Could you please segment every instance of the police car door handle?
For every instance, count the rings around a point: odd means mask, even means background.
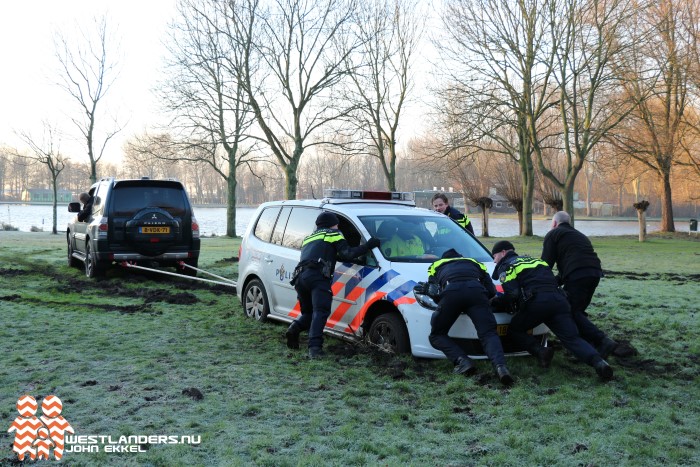
[[[272,257],[266,256],[268,257],[264,257],[263,260],[269,263],[272,263],[274,261]]]

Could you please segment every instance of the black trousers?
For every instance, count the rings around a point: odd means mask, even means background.
[[[539,340],[526,332],[544,322],[561,342],[563,346],[583,362],[592,365],[601,359],[597,351],[585,340],[580,337],[576,324],[571,314],[569,305],[563,294],[559,292],[541,292],[525,303],[523,309],[514,315],[509,326],[509,333],[516,344],[525,348],[535,356],[540,347]]]
[[[571,307],[571,312],[580,334],[582,338],[595,346],[599,344],[605,336],[603,332],[589,320],[586,310],[590,303],[600,280],[600,277],[586,277],[578,279],[567,281],[563,287],[567,295],[568,301]]]
[[[322,347],[323,343],[323,331],[331,310],[332,302],[331,280],[323,276],[318,270],[312,269],[307,269],[302,272],[297,280],[295,287],[300,305],[301,315],[293,322],[302,331],[309,330],[308,339],[308,347]]]
[[[459,358],[467,356],[466,352],[447,334],[461,313],[466,313],[473,322],[484,351],[494,366],[505,365],[505,358],[501,342],[497,334],[495,318],[491,310],[486,290],[474,280],[473,286],[464,286],[465,282],[445,290],[441,295],[438,309],[433,315],[431,322],[431,332],[429,336],[429,341],[433,347],[443,352],[449,360],[456,364]]]

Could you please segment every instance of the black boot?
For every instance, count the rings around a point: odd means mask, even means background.
[[[287,342],[287,347],[291,349],[300,349],[299,342],[299,338],[300,330],[294,321],[289,327],[285,333],[285,335]]]
[[[618,343],[606,336],[601,340],[601,341],[596,348],[602,359],[605,359],[614,352],[618,345]]]
[[[313,359],[317,359],[322,357],[326,354],[325,353],[321,347],[309,347],[309,358]]]
[[[554,349],[551,347],[540,347],[535,354],[538,360],[539,366],[543,368],[549,368],[553,359],[554,355]]]
[[[613,370],[606,361],[601,359],[596,363],[593,366],[596,372],[600,379],[604,381],[610,381],[613,377]]]
[[[510,386],[514,384],[514,380],[510,373],[505,365],[498,365],[496,368],[496,373],[501,383],[506,386]]]
[[[473,362],[470,358],[465,356],[466,357],[459,357],[454,367],[453,373],[458,374],[463,374],[467,376],[475,375],[477,369]]]

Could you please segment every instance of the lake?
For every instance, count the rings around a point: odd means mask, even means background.
[[[52,207],[45,205],[11,204],[0,204],[0,224],[7,223],[17,228],[21,231],[29,231],[33,226],[47,231],[51,231],[52,221]],[[636,219],[631,219],[627,221],[613,220],[576,220],[576,228],[588,236],[638,235],[638,225]],[[226,235],[226,209],[219,207],[198,207],[193,209],[200,227],[201,236]],[[517,220],[510,218],[491,218],[489,224],[489,234],[494,237],[505,237],[516,236],[518,232]],[[239,236],[243,234],[255,211],[255,208],[237,208],[236,232]],[[58,221],[57,225],[58,231],[65,231],[67,223],[76,214],[67,212],[67,205],[58,205],[57,210]],[[550,228],[551,221],[547,220],[533,220],[533,230],[535,235],[544,236]],[[688,232],[690,224],[686,221],[676,221],[675,226],[677,231]],[[481,235],[481,220],[479,216],[471,216],[477,236]],[[647,232],[651,233],[659,230],[659,221],[648,221],[647,226]]]

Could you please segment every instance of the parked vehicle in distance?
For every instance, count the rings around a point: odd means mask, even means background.
[[[192,276],[196,275],[196,270],[180,267],[180,261],[197,268],[200,249],[199,228],[184,186],[177,180],[136,179],[120,180],[111,177],[101,179],[90,188],[89,193],[93,200],[91,214],[81,223],[76,216],[68,223],[66,231],[68,266],[78,266],[82,261],[87,277],[102,276],[110,265],[124,261],[135,264],[156,262],[160,266],[175,266],[180,273]],[[70,203],[67,211],[78,213],[81,208],[80,203]]]
[[[429,344],[430,320],[436,306],[428,296],[415,296],[413,286],[420,281],[427,281],[429,265],[450,248],[484,263],[493,272],[494,263],[489,251],[474,237],[443,214],[416,207],[412,193],[327,190],[321,200],[290,200],[264,203],[258,208],[243,237],[239,253],[239,271],[237,293],[247,316],[262,321],[268,318],[291,323],[300,313],[296,290],[288,283],[299,259],[303,239],[315,230],[315,218],[324,210],[333,212],[339,218],[339,228],[351,246],[357,246],[372,237],[380,238],[382,244],[356,263],[338,262],[332,282],[333,304],[325,329],[327,334],[351,340],[365,338],[374,344],[397,353],[411,353],[417,357],[444,358],[444,354]],[[476,330],[467,315],[461,315],[449,333],[475,358],[485,358]],[[495,312],[499,333],[506,352],[511,355],[525,355],[525,349],[515,347],[506,335],[511,314]],[[548,329],[541,324],[533,332],[546,346]],[[402,241],[411,244],[410,248],[404,248]]]

